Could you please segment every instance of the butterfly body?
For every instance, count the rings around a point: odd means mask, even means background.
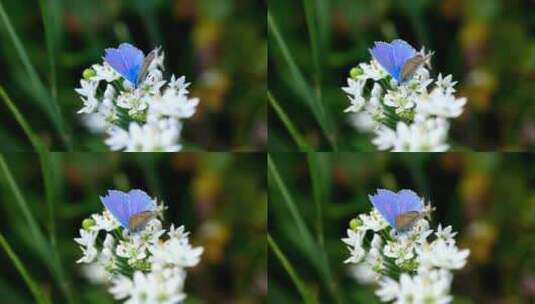
[[[409,44],[403,40],[397,39],[390,43],[382,42],[376,42],[374,47],[370,51],[370,52],[376,61],[399,83],[403,83],[411,79],[420,66],[429,60],[432,54],[424,55],[417,53],[415,49]]]
[[[128,43],[122,43],[117,49],[109,48],[105,50],[104,60],[125,79],[132,83],[136,87],[142,82],[148,73],[148,69],[151,63],[157,55],[159,48],[152,51],[145,57],[141,50]]]
[[[143,229],[145,226],[155,215],[154,211],[156,207],[154,202],[144,191],[135,189],[128,192],[124,192],[115,190],[110,190],[106,196],[100,198],[104,205],[117,220],[123,228],[133,232],[137,232]]]
[[[410,190],[402,190],[396,193],[385,189],[379,189],[376,194],[368,196],[373,205],[390,226],[398,231],[404,231],[408,229],[419,219],[423,217],[423,201],[417,194]]]

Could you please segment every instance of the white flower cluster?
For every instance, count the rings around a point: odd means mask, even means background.
[[[94,133],[107,133],[107,138],[105,142],[111,150],[138,151],[142,152],[161,151],[173,152],[182,149],[179,143],[182,127],[182,121],[193,116],[200,101],[196,98],[189,98],[188,85],[184,76],[177,78],[173,75],[169,81],[163,80],[164,60],[164,54],[158,51],[147,70],[147,75],[137,87],[125,79],[106,62],[92,65],[90,69],[86,69],[80,82],[81,87],[74,90],[80,95],[84,106],[77,112],[83,115],[82,122]]]
[[[80,237],[74,239],[79,245],[84,255],[76,262],[85,264],[83,271],[90,281],[97,283],[111,284],[110,292],[115,299],[122,300],[129,304],[146,303],[180,303],[187,297],[183,290],[186,277],[186,268],[195,267],[199,262],[203,251],[203,247],[192,247],[189,241],[189,234],[182,225],[176,229],[173,224],[168,231],[163,229],[161,220],[164,207],[161,205],[156,209],[160,219],[154,218],[140,232],[132,233],[122,229],[118,221],[106,210],[99,214],[94,214],[83,222]]]
[[[461,250],[456,246],[455,235],[450,225],[444,228],[440,224],[436,230],[430,229],[429,222],[425,217],[420,219],[408,230],[401,233],[391,228],[375,208],[368,214],[362,214],[357,218],[353,219],[347,232],[347,237],[341,240],[348,246],[350,257],[344,261],[352,264],[351,271],[353,276],[362,284],[378,283],[379,287],[376,291],[376,295],[384,302],[407,303],[451,303],[450,287],[453,277],[451,271],[463,268],[469,253],[468,249]],[[428,204],[423,213],[429,215],[432,210]]]
[[[418,68],[411,79],[400,84],[387,73],[376,60],[372,59],[369,63],[362,63],[357,67],[353,68],[347,81],[347,87],[342,88],[350,100],[350,106],[344,111],[353,113],[350,119],[353,126],[363,132],[372,132],[375,136],[372,142],[380,150],[389,150],[398,152],[407,151],[415,152],[420,151],[445,151],[449,149],[447,142],[449,127],[449,119],[459,117],[462,113],[467,98],[456,98],[454,86],[457,82],[452,81],[452,75],[444,77],[440,73],[436,80],[430,77],[430,71],[423,65]],[[425,57],[429,55],[423,49],[419,52]]]

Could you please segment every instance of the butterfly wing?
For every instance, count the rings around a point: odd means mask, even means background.
[[[144,60],[143,52],[130,44],[126,43],[122,43],[117,49],[109,48],[105,50],[106,53],[104,59],[113,68],[126,79],[135,85],[137,81],[140,70]]]
[[[157,55],[159,50],[159,48],[157,48],[153,50],[146,56],[140,69],[140,71],[136,80],[136,85],[137,85],[142,82],[147,75],[148,73],[148,69],[153,61]]]
[[[399,208],[399,214],[403,214],[412,211],[421,212],[424,206],[422,198],[417,195],[413,190],[403,189],[397,193],[397,196]]]
[[[146,211],[151,211],[156,207],[153,200],[143,191],[138,189],[134,189],[127,193],[128,197],[128,213],[129,217]]]
[[[371,54],[378,63],[391,75],[395,74],[397,68],[396,67],[393,55],[393,50],[390,44],[382,41],[377,41],[374,46],[370,51]]]
[[[369,195],[369,198],[373,205],[390,225],[390,226],[395,227],[395,219],[398,214],[399,216],[399,207],[397,203],[397,194],[389,190],[382,189],[378,189],[377,194],[373,195]]]
[[[149,221],[153,218],[154,218],[154,212],[150,211],[144,211],[137,214],[132,215],[129,219],[128,224],[128,230],[132,232],[137,232],[143,229]]]
[[[119,222],[123,228],[128,228],[128,220],[130,216],[128,208],[129,208],[128,203],[128,198],[127,194],[121,191],[113,190],[109,190],[107,195],[103,197],[100,197],[102,203]]]
[[[410,227],[415,221],[421,217],[420,213],[416,211],[408,211],[410,212],[403,213],[396,216],[395,221],[395,226],[396,230],[405,230]]]

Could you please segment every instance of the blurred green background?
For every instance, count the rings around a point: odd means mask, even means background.
[[[303,302],[289,274],[293,274],[320,303],[379,303],[374,293],[375,287],[360,285],[349,274],[348,264],[342,262],[350,255],[340,239],[345,236],[350,220],[359,214],[372,210],[367,195],[382,187],[395,190],[411,188],[431,202],[436,209],[433,215],[432,228],[439,224],[450,225],[459,233],[456,238],[459,247],[472,250],[467,265],[461,270],[454,273],[452,292],[456,303],[533,303],[535,299],[535,192],[535,159],[533,155],[518,153],[446,153],[442,154],[352,153],[316,153],[308,154],[288,153],[271,155],[268,159],[269,208],[268,215],[268,230],[271,238],[268,256],[269,282],[268,302],[273,303],[292,303]],[[291,264],[293,272],[282,266],[281,255]],[[275,255],[274,244],[280,249],[279,255]]]
[[[184,225],[191,233],[191,241],[194,246],[203,246],[205,251],[198,266],[189,269],[185,290],[188,295],[187,303],[263,303],[267,294],[266,245],[267,206],[265,156],[261,154],[202,153],[158,154],[126,154],[74,153],[34,154],[14,153],[0,156],[0,236],[4,237],[29,273],[54,303],[68,303],[66,294],[73,294],[74,303],[114,303],[105,286],[92,284],[81,274],[81,264],[74,263],[82,254],[73,238],[78,236],[82,220],[91,214],[103,211],[99,197],[111,189],[127,190],[137,188],[144,190],[151,196],[163,200],[168,207],[165,216],[164,228],[171,224]],[[0,249],[0,293],[3,303],[34,303],[30,292],[2,245]],[[14,185],[18,188],[22,197],[14,195]]]
[[[359,133],[349,124],[349,114],[342,111],[350,104],[340,87],[345,86],[349,70],[361,62],[367,62],[371,59],[368,50],[374,41],[402,38],[419,49],[423,46],[434,51],[432,76],[452,74],[454,80],[459,82],[457,95],[467,97],[468,101],[462,116],[454,120],[450,133],[451,150],[502,151],[525,151],[535,148],[535,29],[535,0],[420,0],[404,1],[382,0],[310,0],[296,1],[270,0],[268,12],[269,74],[268,78],[271,106],[268,113],[270,135],[268,144],[271,151],[296,150],[296,145],[275,107],[279,106],[285,113],[289,121],[312,150],[375,151],[368,135]],[[307,149],[306,145],[301,145],[301,150]]]
[[[267,142],[266,99],[267,47],[266,38],[266,4],[264,0],[79,0],[36,0],[26,1],[0,0],[0,65],[3,71],[0,75],[1,86],[38,135],[45,141],[51,150],[98,151],[108,150],[101,137],[92,134],[82,125],[76,112],[82,104],[74,89],[78,87],[83,70],[95,63],[101,63],[105,48],[116,47],[120,42],[129,41],[147,53],[160,44],[165,54],[166,78],[172,74],[185,76],[191,84],[191,95],[200,98],[201,102],[194,117],[186,121],[182,139],[189,150],[262,150]],[[2,95],[0,137],[2,151],[33,150],[14,117],[5,104],[6,97]]]

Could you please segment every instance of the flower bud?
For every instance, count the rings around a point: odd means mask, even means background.
[[[351,78],[355,79],[359,76],[363,74],[363,73],[362,69],[361,69],[357,67],[353,67],[350,71],[349,75],[350,75]]]
[[[95,225],[95,221],[94,220],[90,218],[87,218],[83,220],[82,225],[82,226],[84,230],[88,230]]]
[[[91,79],[92,77],[96,76],[96,72],[92,69],[85,69],[83,72],[83,78],[87,80]]]
[[[354,218],[350,221],[349,225],[350,229],[355,230],[362,225],[362,221],[356,218]]]

